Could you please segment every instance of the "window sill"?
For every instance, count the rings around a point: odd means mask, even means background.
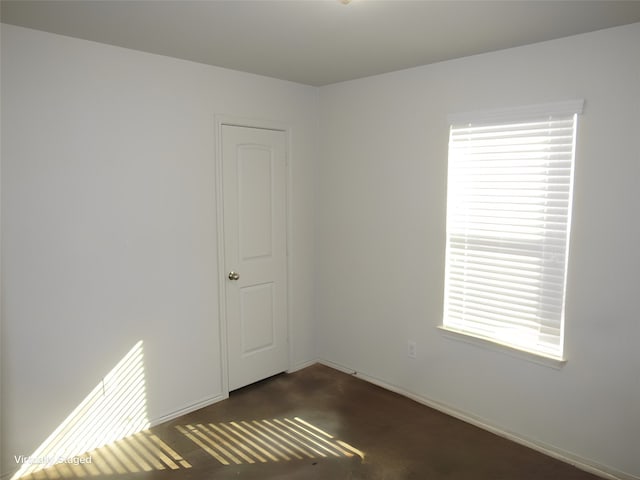
[[[444,337],[453,340],[459,341],[509,355],[511,356],[544,366],[560,370],[567,362],[565,358],[559,359],[551,357],[525,350],[522,350],[512,346],[500,343],[464,332],[451,329],[441,325],[437,327]]]

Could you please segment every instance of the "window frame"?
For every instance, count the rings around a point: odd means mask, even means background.
[[[454,114],[448,116],[450,139],[448,150],[447,207],[447,218],[444,287],[442,325],[438,327],[445,337],[483,346],[538,363],[558,368],[566,363],[566,351],[564,347],[565,304],[568,269],[571,216],[573,208],[573,189],[576,152],[577,125],[578,117],[583,111],[584,99],[533,105],[514,108],[488,110]],[[449,307],[450,271],[450,232],[449,228],[451,201],[450,193],[451,145],[451,131],[458,126],[472,124],[487,124],[508,126],[515,123],[556,116],[573,116],[573,124],[571,166],[571,172],[569,176],[568,213],[566,224],[566,249],[564,253],[564,273],[560,319],[559,354],[554,354],[530,347],[507,342],[501,337],[480,335],[476,332],[452,326],[446,317]]]

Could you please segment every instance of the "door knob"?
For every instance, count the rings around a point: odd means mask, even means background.
[[[231,271],[228,276],[229,279],[232,280],[238,280],[240,277],[241,276],[237,273],[233,271]]]

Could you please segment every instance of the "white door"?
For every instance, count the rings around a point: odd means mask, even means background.
[[[286,370],[288,365],[287,322],[286,185],[286,133],[281,131],[222,125],[222,159],[224,246],[224,278],[225,286],[229,390],[233,390]]]

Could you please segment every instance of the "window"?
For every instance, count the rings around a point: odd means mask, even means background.
[[[563,358],[564,305],[572,197],[572,186],[577,116],[582,110],[582,100],[511,110],[458,115],[450,117],[445,288],[443,328],[555,359]]]

